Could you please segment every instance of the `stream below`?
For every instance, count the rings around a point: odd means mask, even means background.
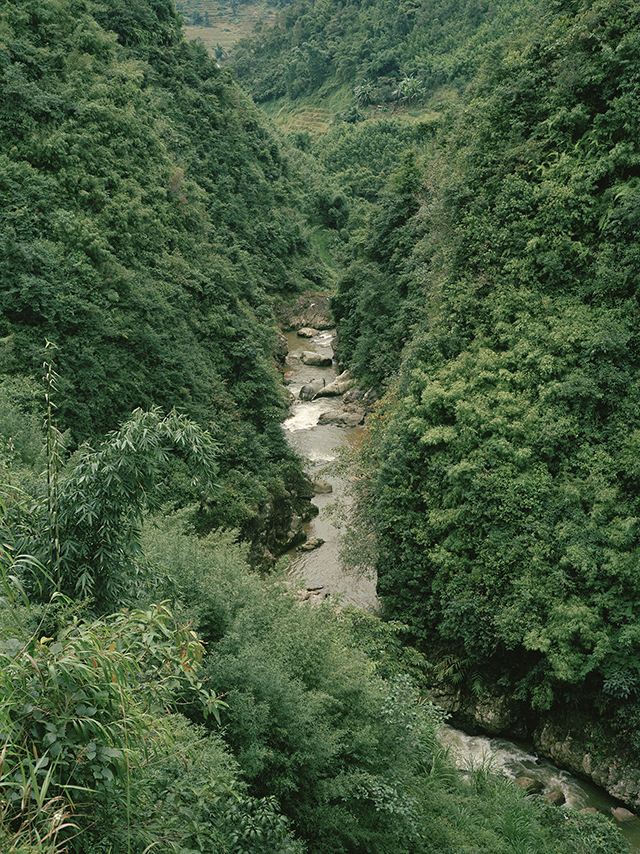
[[[300,387],[316,380],[323,380],[327,386],[337,377],[336,366],[322,368],[305,365],[301,359],[305,351],[332,356],[331,341],[336,333],[332,331],[321,331],[311,339],[300,338],[295,331],[286,334],[289,351],[285,381],[294,398],[290,416],[283,424],[289,442],[306,462],[307,471],[313,481],[322,479],[331,484],[332,492],[315,495],[313,502],[319,509],[319,514],[305,526],[306,536],[321,538],[324,542],[322,546],[312,551],[295,551],[290,554],[289,574],[294,578],[305,581],[309,590],[321,590],[344,603],[367,609],[375,608],[376,588],[375,578],[347,573],[342,568],[339,555],[339,532],[329,512],[329,506],[346,500],[344,479],[331,470],[331,466],[338,458],[340,447],[358,447],[362,434],[362,427],[345,428],[332,425],[318,425],[320,414],[340,408],[340,398],[322,397],[312,401],[299,401]]]
[[[345,501],[345,478],[330,467],[344,446],[358,447],[362,436],[362,427],[345,428],[329,425],[318,425],[321,413],[340,408],[340,398],[321,397],[313,401],[300,401],[299,394],[301,387],[318,379],[328,385],[337,375],[335,363],[325,368],[308,366],[302,360],[303,352],[309,351],[324,355],[332,355],[331,344],[335,331],[322,331],[309,338],[302,338],[294,331],[286,334],[289,352],[284,380],[294,397],[289,418],[282,424],[289,442],[306,462],[307,472],[313,480],[323,479],[332,485],[332,493],[317,494],[312,501],[319,509],[319,514],[305,526],[306,536],[320,538],[325,542],[319,548],[309,551],[294,551],[290,553],[289,576],[304,582],[308,590],[368,610],[374,610],[376,603],[376,578],[350,574],[342,569],[339,553],[339,531],[328,508],[337,501]],[[579,779],[538,757],[531,746],[521,745],[504,739],[485,736],[471,736],[451,727],[444,726],[442,739],[456,765],[462,769],[489,763],[493,769],[513,779],[522,776],[534,777],[542,783],[545,792],[561,790],[569,807],[577,809],[594,808],[612,819],[611,809],[621,805],[603,790],[588,782]],[[636,818],[631,821],[616,824],[634,854],[640,854],[640,819]]]

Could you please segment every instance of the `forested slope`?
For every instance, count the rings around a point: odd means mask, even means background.
[[[583,713],[595,732],[603,720],[637,750],[640,744],[636,697],[640,682],[640,639],[637,633],[639,536],[638,286],[639,78],[640,15],[632,2],[548,3],[545,14],[493,52],[471,85],[459,110],[450,110],[435,137],[404,161],[374,210],[335,300],[346,357],[363,378],[389,388],[366,451],[362,509],[377,535],[379,591],[389,614],[409,621],[420,644],[455,678],[495,685],[528,709]],[[401,354],[401,359],[380,359],[384,350]]]
[[[420,493],[408,479],[394,495],[384,487],[406,462],[418,475],[432,463],[427,442],[415,443],[404,409],[425,373],[410,374],[413,367],[447,337],[458,288],[429,273],[464,265],[464,239],[451,257],[438,239],[481,193],[448,195],[444,189],[467,151],[462,118],[458,161],[441,156],[433,180],[425,179],[425,151],[447,151],[446,115],[401,130],[395,122],[380,124],[375,135],[334,133],[320,165],[304,139],[296,152],[277,141],[245,94],[196,46],[183,42],[172,8],[165,0],[0,0],[0,185],[2,191],[0,460],[0,848],[14,854],[142,854],[151,850],[173,854],[432,854],[535,852],[621,854],[626,846],[602,815],[566,814],[481,767],[460,775],[437,742],[442,713],[424,700],[425,657],[400,641],[411,633],[423,643],[437,633],[407,610],[411,627],[329,604],[311,610],[277,574],[263,579],[247,565],[249,550],[231,526],[249,538],[275,496],[285,498],[300,472],[279,431],[285,401],[272,357],[272,300],[324,282],[330,273],[317,258],[313,243],[351,263],[335,302],[347,329],[345,352],[366,354],[383,283],[401,274],[383,309],[399,355],[370,369],[368,377],[402,392],[384,403],[365,458],[369,478],[358,481],[371,497],[390,611],[396,543],[387,534],[399,531],[413,565],[420,570]],[[437,359],[438,370],[472,349],[481,322],[469,313],[469,325]],[[208,537],[194,529],[192,507],[174,508],[197,499],[210,506]],[[394,137],[413,151],[382,195],[380,181],[394,171]],[[582,294],[568,326],[596,306]],[[432,188],[434,227],[425,230],[426,188]],[[394,375],[404,345],[411,351],[397,386]],[[387,498],[406,512],[395,525]],[[400,318],[414,315],[416,336]],[[353,275],[360,263],[374,276]]]
[[[70,447],[117,427],[135,407],[177,407],[221,439],[221,476],[227,477],[217,520],[250,528],[258,523],[250,506],[263,506],[272,492],[282,491],[283,470],[294,471],[279,424],[285,410],[281,380],[274,363],[273,294],[284,296],[323,282],[329,274],[310,245],[303,202],[306,187],[292,181],[293,165],[246,95],[194,44],[186,44],[170,2],[5,2],[1,3],[2,59],[0,90],[0,214],[3,243],[0,302],[1,370],[13,377],[41,375],[46,340],[57,346],[47,354],[59,376],[55,401],[58,426],[70,433]]]
[[[474,75],[479,56],[521,21],[533,4],[528,0],[516,3],[475,0],[372,0],[353,2],[295,0],[281,8],[273,27],[261,26],[252,38],[244,39],[234,47],[231,64],[238,79],[259,103],[288,96],[291,100],[306,95],[321,98],[345,84],[355,94],[358,105],[379,104],[432,96],[439,87],[446,85],[463,88]]]

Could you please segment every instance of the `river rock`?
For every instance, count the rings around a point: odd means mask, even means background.
[[[315,396],[316,398],[321,397],[338,396],[343,394],[349,390],[352,386],[354,381],[350,379],[349,372],[345,371],[333,381],[318,391]]]
[[[333,492],[333,486],[329,482],[325,480],[320,478],[313,482],[314,492],[316,495],[321,494],[327,494]]]
[[[633,813],[626,809],[621,807],[617,808],[611,808],[611,812],[613,816],[617,821],[622,822],[627,822],[632,820],[637,817]]]
[[[300,541],[302,535],[301,531],[302,521],[302,517],[297,515],[293,515],[290,520],[290,526],[287,535],[287,545],[292,545]]]
[[[324,539],[317,537],[308,537],[306,541],[297,548],[297,551],[301,552],[314,550],[318,548],[324,544]]]
[[[459,687],[453,686],[445,681],[439,681],[430,686],[429,690],[431,701],[457,717],[462,727],[478,728],[491,735],[501,735],[515,737],[526,737],[528,733],[522,715],[520,706],[512,697],[493,693],[488,689],[469,695],[463,694]]]
[[[534,733],[534,743],[539,753],[550,759],[556,764],[579,776],[585,776],[604,789],[613,797],[636,808],[640,808],[640,768],[628,763],[623,756],[610,755],[602,759],[595,759],[586,743],[590,736],[588,731],[570,729],[570,723],[562,723],[546,721]]]
[[[340,427],[354,427],[363,424],[365,417],[365,409],[358,407],[350,407],[349,409],[345,408],[324,412],[319,416],[318,425],[332,425]]]
[[[344,403],[354,403],[363,399],[364,393],[361,388],[353,387],[344,393],[343,398]]]
[[[301,358],[301,360],[306,366],[321,367],[331,367],[333,360],[331,355],[326,355],[310,351],[303,351]]]
[[[565,803],[566,799],[564,793],[559,789],[555,789],[548,792],[543,793],[541,796],[551,804],[555,806],[561,806]]]
[[[309,339],[313,337],[318,334],[319,330],[309,327],[303,327],[297,330],[297,335],[300,337]]]
[[[323,379],[315,379],[300,388],[299,397],[301,401],[311,401],[318,392],[323,388],[325,384]]]
[[[304,590],[302,592],[300,596],[301,601],[308,603],[312,608],[318,606],[323,602],[325,598],[329,598],[331,594],[330,590],[323,586],[321,587],[308,587]]]
[[[330,295],[325,293],[308,291],[299,296],[292,305],[288,305],[281,300],[276,300],[274,307],[275,312],[282,329],[286,331],[308,327],[319,330],[332,329],[336,324],[330,306]]]
[[[526,776],[520,776],[515,779],[515,783],[528,794],[540,794],[543,789],[543,784],[534,778]]]

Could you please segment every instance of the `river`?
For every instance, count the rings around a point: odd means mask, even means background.
[[[314,481],[322,477],[334,487],[332,493],[316,495],[313,500],[319,509],[319,515],[306,526],[308,536],[324,539],[324,544],[314,551],[290,553],[289,573],[292,577],[305,582],[308,589],[330,595],[339,601],[369,610],[375,608],[376,600],[375,578],[353,575],[343,570],[339,555],[339,531],[327,509],[335,502],[346,499],[344,478],[329,467],[344,446],[358,447],[362,434],[362,428],[342,428],[330,425],[317,425],[322,412],[339,408],[337,398],[322,398],[309,402],[299,400],[300,387],[317,379],[323,379],[327,385],[337,376],[336,366],[322,368],[306,366],[301,359],[304,350],[330,355],[333,331],[321,331],[310,339],[300,338],[295,331],[286,334],[289,351],[285,381],[294,396],[290,416],[283,425],[290,443],[306,462],[308,473]],[[495,770],[513,779],[522,776],[532,776],[541,781],[545,791],[561,790],[569,807],[579,809],[592,807],[611,818],[611,807],[621,806],[603,790],[588,782],[578,779],[537,756],[531,747],[502,739],[468,735],[451,727],[443,727],[442,739],[455,763],[461,768],[489,761]],[[636,818],[629,822],[615,823],[634,854],[640,854],[640,820]]]
[[[308,472],[313,480],[323,479],[332,485],[333,492],[316,495],[312,502],[319,508],[319,514],[306,527],[307,536],[323,539],[325,544],[312,552],[291,552],[290,575],[295,578],[305,580],[309,589],[322,589],[344,603],[367,609],[374,608],[376,600],[375,578],[344,572],[339,557],[339,532],[328,510],[330,505],[346,500],[344,479],[330,469],[330,464],[337,460],[340,448],[347,446],[358,447],[362,434],[362,427],[343,428],[331,425],[318,425],[318,419],[323,412],[338,409],[338,398],[321,398],[308,402],[299,400],[300,387],[317,379],[324,380],[327,385],[335,379],[337,374],[335,363],[330,367],[322,368],[306,366],[301,360],[304,350],[331,356],[330,342],[336,333],[322,331],[311,339],[301,339],[295,331],[286,334],[289,352],[285,381],[294,398],[290,416],[283,425],[290,443],[306,462]]]

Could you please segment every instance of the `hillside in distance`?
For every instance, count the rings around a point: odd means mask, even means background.
[[[259,102],[312,96],[318,104],[337,90],[345,91],[348,103],[354,96],[358,106],[391,104],[409,100],[428,99],[446,85],[462,90],[473,76],[482,56],[523,21],[535,4],[526,0],[514,4],[500,0],[490,3],[479,0],[408,0],[399,4],[393,0],[378,0],[363,3],[328,0],[312,3],[307,0],[296,0],[279,10],[275,24],[260,26],[252,36],[239,42],[233,49],[231,65],[238,80]]]

